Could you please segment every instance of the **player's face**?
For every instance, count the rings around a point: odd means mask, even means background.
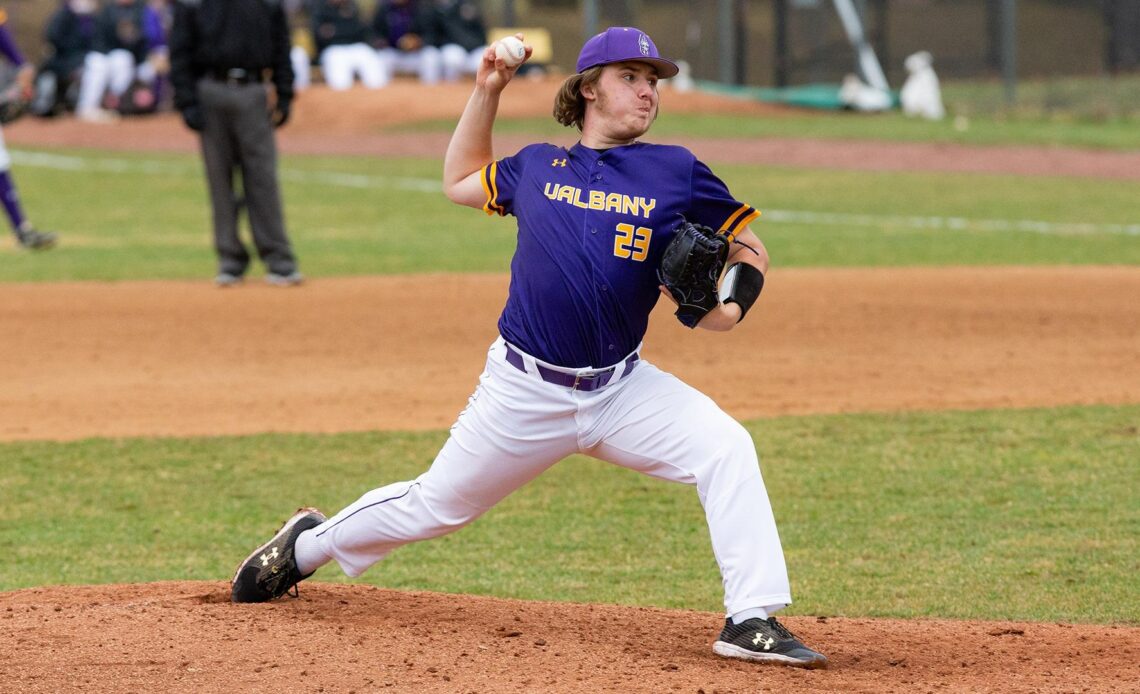
[[[649,64],[637,62],[624,62],[606,66],[597,84],[590,89],[584,88],[582,93],[588,99],[587,112],[587,125],[596,127],[599,134],[615,141],[630,141],[644,134],[657,116],[659,103],[657,70]]]

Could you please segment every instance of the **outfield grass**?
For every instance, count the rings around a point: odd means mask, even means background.
[[[695,113],[671,113],[667,94],[663,99],[662,112],[652,131],[654,137],[696,137],[709,138],[776,137],[870,140],[992,146],[1006,145],[1025,146],[1061,146],[1128,151],[1140,148],[1140,117],[1120,118],[1102,122],[1055,120],[1018,120],[1006,117],[995,118],[962,116],[936,121],[912,118],[897,112],[879,113],[860,113],[837,111],[796,110],[776,117],[742,117],[738,114]],[[566,130],[548,117],[519,119],[503,119],[496,124],[497,131],[505,133],[534,133],[549,138],[565,139]],[[403,128],[409,131],[451,131],[455,121],[439,120]]]
[[[782,267],[989,264],[1140,263],[1140,201],[1134,181],[965,174],[832,171],[724,164],[716,169],[738,196],[773,214],[754,225],[778,265]],[[129,154],[91,151],[19,152],[15,154],[24,204],[41,227],[61,230],[62,244],[49,254],[4,253],[0,281],[120,280],[125,279],[207,279],[214,273],[209,214],[200,162],[194,155]],[[446,202],[439,188],[440,163],[431,159],[291,156],[283,159],[283,192],[291,235],[304,271],[313,277],[424,272],[506,272],[514,243],[514,223]],[[988,221],[1041,222],[1061,226],[1051,231],[987,231]],[[870,215],[869,224],[811,221],[810,214]],[[966,220],[962,229],[932,228],[913,217]],[[782,221],[778,212],[808,213],[808,221]],[[62,205],[59,191],[69,191]]]
[[[1140,487],[1140,406],[776,418],[747,423],[761,451],[762,466],[783,539],[797,601],[790,612],[855,616],[944,617],[1140,624],[1140,513],[1134,494]],[[8,522],[0,526],[0,591],[40,585],[228,578],[236,563],[299,505],[315,504],[332,513],[372,487],[414,477],[429,465],[447,432],[45,442],[0,444],[0,488],[4,489]],[[721,588],[696,491],[576,456],[555,467],[470,526],[450,536],[403,548],[357,581],[381,586],[532,599],[602,602],[709,610],[720,610]],[[345,581],[336,567],[325,567],[316,580]]]

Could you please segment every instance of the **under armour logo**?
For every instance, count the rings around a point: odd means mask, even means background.
[[[551,165],[553,167],[566,167],[567,163],[567,159],[564,158],[560,159],[554,158]]]
[[[762,646],[765,651],[769,650],[775,642],[775,638],[769,637],[765,638],[761,633],[757,632],[756,636],[752,641],[753,645]]]
[[[268,566],[270,561],[277,558],[279,554],[278,548],[273,547],[270,552],[260,555],[260,559],[263,566]]]

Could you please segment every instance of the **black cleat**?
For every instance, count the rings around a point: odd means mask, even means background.
[[[766,620],[751,618],[735,626],[729,619],[713,647],[714,652],[724,657],[810,669],[822,669],[827,667],[827,657],[807,647],[773,617]]]
[[[304,531],[319,525],[328,519],[320,512],[312,508],[302,508],[297,511],[268,542],[257,548],[239,565],[232,582],[231,600],[236,603],[265,602],[281,597],[300,582],[312,574],[301,575],[295,562],[294,547],[298,536]]]

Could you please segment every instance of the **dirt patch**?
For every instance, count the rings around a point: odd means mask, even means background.
[[[331,432],[382,429],[448,428],[475,386],[508,287],[506,275],[441,275],[414,277],[318,278],[293,291],[253,284],[232,290],[217,290],[208,281],[32,284],[7,285],[0,308],[6,354],[36,354],[36,359],[0,359],[0,439],[70,439],[99,436],[202,435],[289,431]],[[958,409],[1137,402],[1140,364],[1135,347],[1140,336],[1140,269],[1125,267],[773,270],[757,314],[726,335],[684,330],[662,306],[653,314],[644,355],[708,393],[736,418],[831,412]],[[412,312],[433,305],[433,321],[421,321]]]
[[[699,612],[504,600],[318,583],[304,584],[299,598],[266,605],[234,605],[226,602],[228,586],[220,582],[184,582],[128,586],[37,589],[0,594],[0,644],[6,654],[0,676],[14,692],[98,691],[103,692],[519,692],[873,692],[877,694],[924,692],[1134,692],[1140,629],[1009,622],[968,622],[937,620],[877,620],[812,617],[788,617],[787,625],[809,642],[826,645],[832,666],[830,670],[802,671],[724,660],[711,653],[720,615]]]
[[[721,615],[687,611],[515,601],[306,582],[299,598],[268,605],[231,606],[225,582],[46,588],[0,593],[0,682],[15,692],[269,692],[273,691],[614,692],[926,692],[1135,691],[1140,629],[1109,626],[791,617],[788,625],[832,658],[832,670],[804,672],[725,661],[710,652]],[[506,291],[506,276],[315,279],[300,289],[279,290],[257,285],[222,291],[204,282],[6,284],[0,302],[0,440],[442,428],[449,425],[473,388]],[[1140,268],[1055,268],[774,270],[757,314],[727,336],[684,331],[664,309],[654,313],[645,356],[711,395],[736,417],[877,410],[1014,407],[1139,402]],[[914,168],[1139,178],[1140,155],[1009,148],[965,148],[763,139],[688,143],[705,159],[851,168]],[[381,127],[408,120],[457,117],[470,87],[423,88],[402,84],[382,92],[306,93],[280,141],[285,152],[439,155],[447,136],[383,133]],[[26,119],[5,130],[11,145],[194,151],[197,143],[172,114],[107,127]],[[550,85],[539,82],[503,101],[505,114],[542,115],[549,110]],[[768,107],[706,96],[666,94],[666,108],[738,109],[742,116]],[[409,311],[433,305],[431,322]],[[499,138],[501,154],[523,139]]]

